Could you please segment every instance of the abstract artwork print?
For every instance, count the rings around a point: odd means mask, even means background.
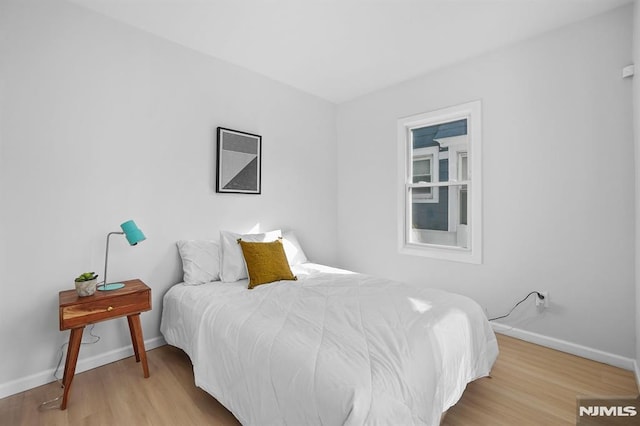
[[[218,127],[217,132],[217,171],[216,188],[218,192],[260,194],[261,188],[261,136],[229,129]]]

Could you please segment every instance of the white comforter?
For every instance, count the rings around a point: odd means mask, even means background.
[[[246,290],[246,280],[236,283],[211,283],[198,286],[175,285],[165,295],[161,330],[167,342],[185,350],[193,361],[196,385],[210,393],[245,425],[361,425],[365,424],[402,425],[438,425],[442,413],[458,401],[468,382],[489,374],[498,352],[495,336],[479,306],[468,298],[437,290],[417,287],[312,264],[306,264],[293,268],[299,281],[282,281]]]

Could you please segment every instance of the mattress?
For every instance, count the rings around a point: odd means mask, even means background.
[[[212,395],[246,425],[355,425],[372,424],[439,425],[441,414],[458,401],[468,383],[488,374],[498,354],[496,338],[480,306],[469,298],[439,290],[405,284],[315,264],[306,263],[292,268],[298,281],[280,281],[248,290],[246,280],[230,283],[214,282],[197,286],[175,285],[164,296],[161,330],[167,342],[184,350],[193,362],[195,384]]]

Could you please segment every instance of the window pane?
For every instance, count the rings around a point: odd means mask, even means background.
[[[434,125],[413,129],[412,130],[413,150],[426,147],[434,146],[438,145],[438,140],[454,137],[467,134],[467,119],[456,120],[456,121],[441,123]]]
[[[431,181],[431,176],[429,175],[414,175],[413,179],[413,183],[430,183]]]
[[[412,195],[414,204],[415,203],[420,203],[421,200],[429,200],[433,199],[433,189],[436,189],[434,188],[414,188],[413,191],[413,195]]]
[[[462,225],[468,225],[468,190],[467,185],[465,185],[459,189],[459,197],[460,219],[459,223]]]
[[[410,243],[450,246],[468,248],[468,232],[467,185],[454,185],[434,188],[412,188],[411,219],[411,230],[408,238]],[[419,202],[425,189],[432,189],[439,192],[438,202],[432,203]],[[455,215],[450,215],[449,209],[453,206]]]
[[[409,237],[410,242],[415,243],[445,245],[455,246],[455,240],[451,239],[448,233],[448,187],[433,188],[434,191],[439,191],[439,198],[437,203],[425,203],[413,202],[411,207],[412,209],[412,220],[411,233]],[[419,191],[424,188],[416,188],[411,191]]]
[[[458,179],[461,180],[468,180],[468,157],[466,152],[462,152],[457,155],[459,155],[458,162]]]
[[[417,159],[413,161],[413,172],[414,176],[421,175],[430,175],[431,173],[431,160],[429,159]]]

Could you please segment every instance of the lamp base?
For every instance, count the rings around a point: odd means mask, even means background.
[[[110,284],[105,284],[97,287],[98,292],[99,291],[109,291],[119,289],[125,287],[125,283],[108,283]]]

